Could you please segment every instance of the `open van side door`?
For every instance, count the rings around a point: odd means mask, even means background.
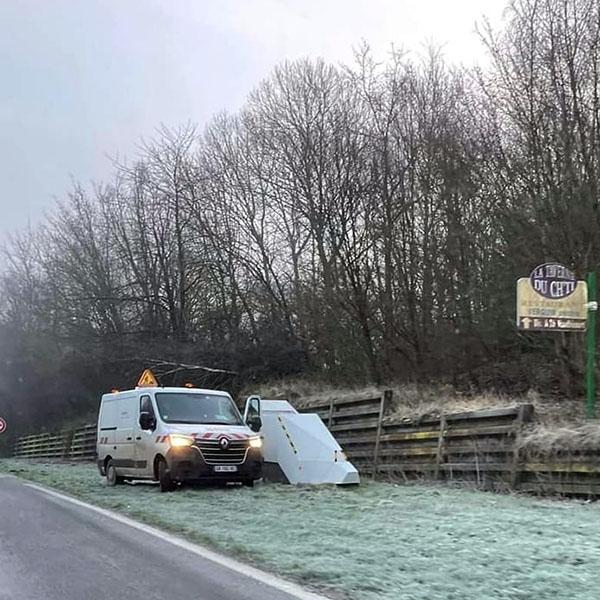
[[[260,396],[254,395],[247,398],[243,418],[244,421],[253,432],[259,432],[262,426],[261,411],[261,401]]]

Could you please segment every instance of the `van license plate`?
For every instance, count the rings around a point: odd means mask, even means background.
[[[237,466],[228,465],[225,465],[221,466],[215,466],[214,469],[215,472],[237,472],[238,468]]]

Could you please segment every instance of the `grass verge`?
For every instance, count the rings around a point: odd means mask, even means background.
[[[93,466],[32,463],[16,460],[1,460],[0,470],[51,486],[93,504],[106,507],[211,546],[227,554],[244,558],[263,569],[275,572],[335,596],[366,600],[482,600],[528,599],[589,600],[600,586],[600,505],[542,500],[526,497],[494,495],[475,491],[416,485],[411,487],[371,481],[352,489],[260,485],[255,488],[201,489],[184,488],[172,494],[160,494],[154,485],[126,485],[107,489]]]

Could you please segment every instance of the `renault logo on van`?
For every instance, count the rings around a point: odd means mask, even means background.
[[[225,437],[221,437],[219,440],[219,446],[221,449],[222,450],[226,450],[228,449],[230,444],[229,440]]]

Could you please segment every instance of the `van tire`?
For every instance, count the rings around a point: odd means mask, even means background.
[[[247,479],[242,482],[243,484],[243,486],[253,488],[255,483],[254,479]]]
[[[123,483],[124,479],[116,474],[116,468],[112,459],[110,459],[106,464],[105,468],[106,478],[106,482],[108,487],[113,487],[116,485]]]
[[[172,479],[166,462],[164,458],[159,458],[157,464],[158,478],[160,490],[162,492],[166,492],[173,491],[175,487],[175,483]]]

